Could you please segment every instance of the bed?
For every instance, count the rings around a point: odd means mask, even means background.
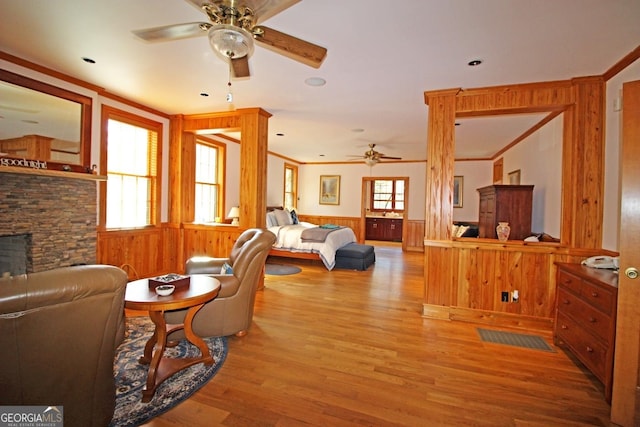
[[[267,213],[267,229],[277,236],[270,255],[282,257],[312,259],[320,259],[328,270],[332,270],[335,266],[335,259],[336,251],[347,244],[356,242],[356,236],[351,228],[326,225],[321,226],[298,220],[295,211],[289,211],[282,209],[274,209]]]

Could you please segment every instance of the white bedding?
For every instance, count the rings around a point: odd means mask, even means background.
[[[267,229],[275,234],[277,238],[273,246],[276,249],[302,253],[317,253],[328,270],[332,270],[335,265],[335,254],[338,249],[345,245],[356,241],[355,235],[352,229],[347,227],[338,229],[328,234],[325,242],[305,242],[301,241],[301,233],[306,228],[318,227],[317,225],[305,222],[301,222],[298,224],[292,225],[272,226]]]

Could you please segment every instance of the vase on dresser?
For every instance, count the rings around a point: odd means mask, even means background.
[[[508,222],[499,222],[497,228],[496,226],[496,231],[498,239],[498,240],[503,241],[507,241],[511,230]]]

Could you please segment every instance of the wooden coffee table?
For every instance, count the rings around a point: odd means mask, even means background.
[[[170,296],[160,296],[156,294],[154,288],[149,286],[148,279],[140,279],[127,284],[125,296],[125,307],[134,310],[146,310],[155,325],[155,332],[145,345],[144,354],[138,361],[143,364],[149,364],[148,376],[143,393],[142,402],[149,402],[152,398],[156,389],[164,380],[183,369],[201,362],[210,366],[214,360],[207,345],[202,338],[196,335],[192,328],[193,318],[203,305],[217,296],[220,288],[220,282],[214,278],[202,275],[192,275],[188,286],[178,287]],[[183,328],[187,340],[199,348],[201,353],[200,357],[178,358],[171,358],[164,356],[168,335]],[[188,308],[183,324],[167,324],[164,317],[164,311]]]

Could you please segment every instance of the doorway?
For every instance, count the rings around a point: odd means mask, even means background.
[[[380,176],[378,177],[362,177],[360,234],[366,240],[370,240],[386,242],[396,242],[402,244],[402,250],[406,251],[406,237],[407,229],[404,225],[408,219],[409,205],[409,177],[388,177]]]

